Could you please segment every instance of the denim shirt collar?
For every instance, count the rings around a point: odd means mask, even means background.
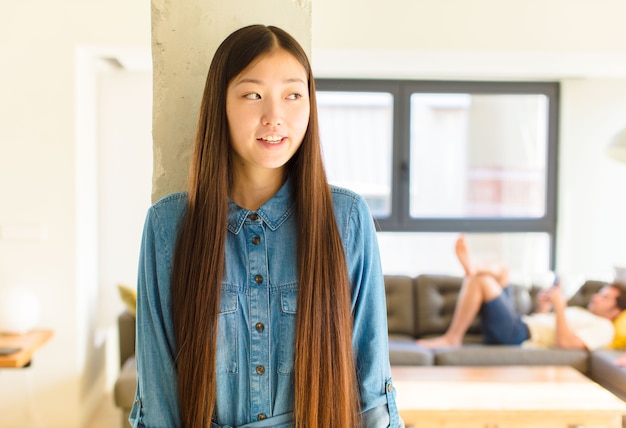
[[[229,199],[228,230],[234,234],[238,234],[242,227],[246,219],[251,214],[256,213],[260,219],[272,230],[276,230],[293,212],[295,208],[292,196],[292,187],[290,179],[287,179],[278,191],[264,204],[256,211],[251,211],[241,207]]]

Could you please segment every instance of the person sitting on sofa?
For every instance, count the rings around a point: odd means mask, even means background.
[[[610,344],[614,336],[614,327],[612,322],[626,307],[626,285],[615,282],[605,286],[592,296],[587,309],[576,307],[568,307],[559,283],[549,288],[541,291],[537,298],[537,312],[521,317],[515,310],[510,294],[508,271],[506,265],[500,262],[493,262],[488,265],[474,265],[471,259],[468,246],[464,235],[460,235],[456,242],[455,248],[456,254],[465,272],[465,276],[450,326],[444,335],[435,338],[418,340],[417,344],[427,348],[456,347],[461,346],[465,334],[476,315],[480,314],[484,342],[488,344],[513,345],[525,345],[543,347],[554,347],[566,349],[599,349]]]

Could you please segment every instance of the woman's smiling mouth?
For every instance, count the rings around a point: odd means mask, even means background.
[[[267,136],[259,138],[257,139],[266,143],[273,144],[277,144],[281,142],[282,142],[285,137],[280,136],[276,136],[272,135],[273,136]]]

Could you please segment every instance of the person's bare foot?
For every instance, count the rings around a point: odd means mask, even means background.
[[[464,234],[460,234],[456,241],[455,246],[455,252],[459,261],[462,266],[466,276],[471,276],[475,274],[475,270],[471,263],[468,245]]]
[[[433,338],[416,340],[416,344],[429,349],[448,348],[452,347],[456,348],[461,346],[461,343],[450,339],[450,338],[444,335],[436,337]]]

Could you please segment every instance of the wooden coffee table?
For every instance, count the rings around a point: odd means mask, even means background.
[[[395,366],[391,371],[397,394],[397,405],[407,428],[427,427],[432,428],[474,428],[514,428],[522,427],[545,428],[563,427],[606,428],[622,428],[622,415],[626,414],[626,403],[615,396],[571,367],[563,366],[508,366],[486,367],[426,366],[413,367]]]

